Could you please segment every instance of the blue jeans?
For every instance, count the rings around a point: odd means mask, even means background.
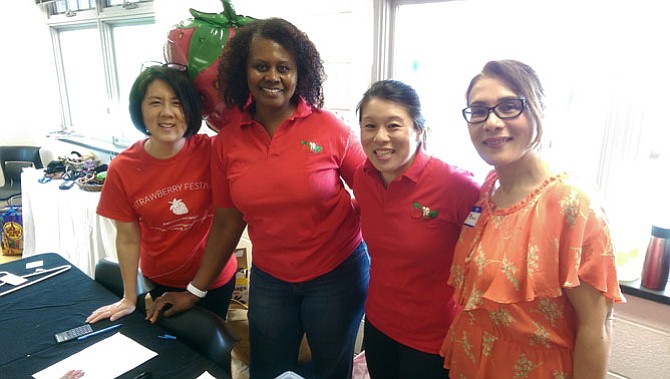
[[[252,265],[251,271],[248,318],[250,335],[250,379],[271,379],[287,371],[297,369],[299,349],[303,334],[306,334],[311,351],[315,374],[319,378],[351,378],[355,340],[363,313],[368,286],[370,261],[365,243],[361,242],[349,258],[332,271],[310,281],[298,283],[290,283],[279,280]]]

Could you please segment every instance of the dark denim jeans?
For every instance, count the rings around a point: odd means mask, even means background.
[[[248,313],[250,336],[250,379],[271,379],[289,370],[296,371],[300,344],[304,333],[306,333],[312,356],[316,378],[331,379],[350,378],[352,373],[354,346],[357,333],[364,310],[364,304],[368,290],[370,260],[367,251],[367,247],[363,241],[344,262],[331,272],[309,281],[300,283],[290,283],[279,280],[255,267],[251,269],[249,305]]]
[[[431,354],[420,351],[399,343],[385,335],[366,319],[364,327],[364,336],[363,341],[367,366],[371,378],[396,379],[410,379],[414,378],[431,379],[449,379],[449,371],[443,368],[444,359],[437,354]],[[417,318],[421,313],[417,312]]]

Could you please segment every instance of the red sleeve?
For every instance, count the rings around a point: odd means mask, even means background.
[[[215,208],[230,208],[234,207],[233,203],[230,197],[229,182],[227,176],[227,160],[224,143],[225,138],[219,137],[214,140],[212,149],[211,170],[212,191],[213,201]]]
[[[130,203],[122,178],[123,164],[124,166],[123,156],[117,156],[110,164],[97,208],[97,214],[115,220],[123,222],[130,222],[137,221],[139,217]]]
[[[343,158],[340,165],[340,175],[344,180],[347,185],[351,188],[353,188],[354,176],[355,172],[362,166],[366,159],[365,153],[363,152],[359,138],[356,135],[353,130],[352,130],[345,125],[344,127],[349,129],[347,141],[345,146]]]

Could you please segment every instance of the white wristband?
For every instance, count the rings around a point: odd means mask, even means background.
[[[191,282],[187,285],[186,289],[187,291],[197,297],[202,299],[203,298],[207,295],[208,291],[203,291],[197,288]]]

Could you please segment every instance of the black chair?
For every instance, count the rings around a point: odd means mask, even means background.
[[[230,375],[231,373],[231,352],[240,339],[226,321],[215,313],[197,305],[182,313],[169,317],[159,317],[157,324],[176,337],[185,344],[202,355],[208,358],[220,366]]]
[[[159,317],[158,324],[168,332],[176,337],[189,347],[221,366],[227,373],[231,375],[231,352],[240,339],[226,321],[212,311],[199,306],[195,306],[187,311],[171,317]],[[103,257],[96,265],[94,277],[97,282],[119,297],[123,297],[123,286],[120,268],[118,262]],[[155,286],[138,271],[137,293],[138,297],[137,311],[146,312],[144,300],[146,296]]]
[[[120,298],[123,298],[123,285],[120,267],[118,262],[112,260],[107,258],[103,258],[96,263],[94,275],[94,280],[110,291]],[[146,313],[145,299],[147,295],[154,287],[152,282],[146,278],[138,270],[137,285],[137,299],[136,310],[144,314]]]
[[[4,178],[4,184],[0,189],[0,201],[7,201],[21,194],[21,172],[24,167],[44,168],[39,152],[41,147],[31,146],[0,146],[0,165]]]

